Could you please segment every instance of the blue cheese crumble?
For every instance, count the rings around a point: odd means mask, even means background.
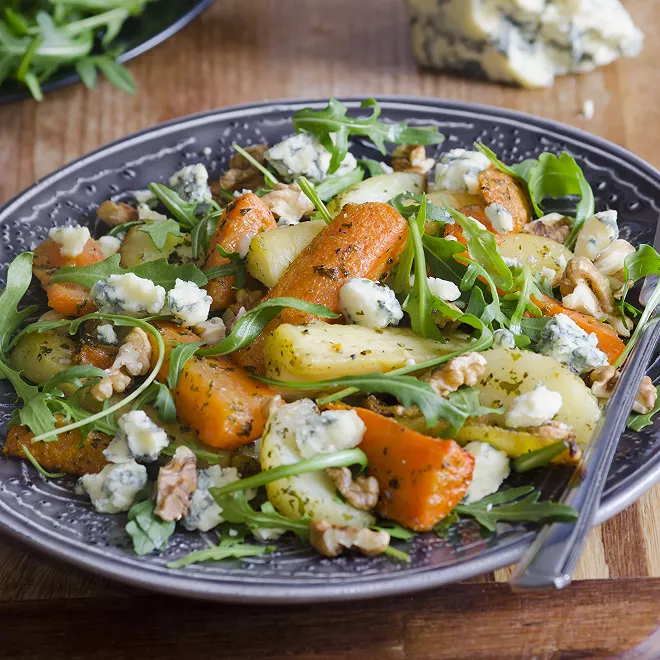
[[[538,427],[552,420],[562,407],[563,401],[560,393],[550,390],[542,384],[533,389],[514,398],[505,415],[504,420],[507,427],[512,428]]]
[[[78,483],[80,489],[88,494],[96,510],[102,513],[116,513],[127,511],[132,505],[138,492],[146,485],[147,479],[146,468],[132,460],[116,464],[106,465],[100,473],[83,475]]]
[[[593,261],[597,258],[599,254],[612,244],[619,237],[618,218],[617,210],[607,210],[596,214],[586,219],[577,237],[574,253],[575,257],[586,257]]]
[[[167,304],[169,309],[179,323],[187,327],[195,326],[207,320],[212,302],[212,298],[207,293],[204,289],[199,288],[194,282],[186,281],[176,278],[175,287],[167,293]]]
[[[465,192],[476,195],[479,191],[479,174],[490,168],[491,164],[488,158],[479,152],[462,149],[453,149],[441,156],[440,162],[436,165],[434,190],[458,193]]]
[[[264,155],[269,164],[275,169],[281,180],[292,182],[303,176],[315,184],[322,182],[328,174],[331,159],[331,155],[315,137],[307,133],[298,133],[269,148]],[[347,153],[334,175],[340,176],[356,169],[358,163],[352,154]]]
[[[99,312],[111,314],[122,314],[136,317],[140,317],[160,313],[165,303],[165,289],[147,279],[138,277],[133,273],[113,274],[93,285],[90,295]]]
[[[507,329],[498,329],[493,332],[493,348],[497,348],[516,349],[516,344],[515,337],[513,333]]]
[[[403,317],[403,312],[393,290],[385,285],[363,278],[352,278],[347,280],[341,288],[339,294],[339,300],[340,310],[345,319],[349,323],[376,329],[381,329],[391,325],[396,325]]]
[[[203,342],[208,345],[215,345],[222,341],[226,335],[226,326],[222,318],[214,317],[195,325],[193,329]]]
[[[103,453],[106,459],[114,463],[120,463],[129,461],[133,459],[144,462],[154,462],[159,456],[162,450],[169,445],[169,438],[166,432],[152,421],[143,410],[136,410],[123,414],[118,421],[119,431]]]
[[[475,441],[467,444],[464,449],[474,457],[475,463],[471,481],[465,495],[465,502],[468,504],[476,502],[491,494],[497,492],[510,473],[510,462],[506,453],[496,449],[489,444],[484,442]]]
[[[169,180],[169,185],[185,202],[204,205],[212,200],[212,194],[208,183],[209,175],[206,168],[203,164],[200,163],[187,166],[175,173]]]
[[[609,363],[606,354],[599,349],[597,336],[593,333],[588,334],[565,314],[557,314],[545,327],[536,348],[537,352],[553,358],[566,365],[577,373],[581,374],[591,371],[598,367],[605,366]]]
[[[319,414],[313,403],[309,413],[295,429],[295,441],[302,459],[311,458],[319,454],[335,452],[356,447],[361,441],[366,429],[365,424],[354,410],[325,411]]]
[[[513,231],[514,227],[513,217],[509,211],[501,204],[493,203],[485,208],[485,212],[493,227],[500,234]]]
[[[48,234],[50,239],[55,241],[59,246],[61,256],[75,258],[81,254],[91,236],[88,228],[79,226],[68,226],[64,227],[59,227],[50,229]]]
[[[112,256],[118,252],[121,246],[122,241],[118,238],[114,236],[103,236],[98,239],[97,243],[101,250],[105,258]]]
[[[216,488],[239,480],[240,476],[236,468],[230,467],[225,468],[216,465],[204,470],[198,470],[197,477],[197,488],[192,495],[187,513],[182,519],[183,526],[190,531],[196,530],[206,532],[223,522],[222,510],[209,491],[210,488]],[[250,499],[255,496],[255,491],[246,491],[246,499]]]
[[[116,345],[118,342],[118,338],[116,333],[112,324],[108,323],[100,325],[96,328],[97,339],[103,343],[109,345]]]

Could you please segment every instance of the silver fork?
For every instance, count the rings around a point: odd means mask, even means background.
[[[553,523],[545,526],[537,536],[510,579],[509,584],[515,591],[547,587],[563,588],[568,585],[598,508],[614,454],[639,388],[660,338],[660,317],[656,314],[650,320],[628,358],[626,365],[581,461],[570,480],[566,490],[560,501],[577,509],[579,516],[575,523]],[[648,303],[648,296],[643,293],[639,299]]]

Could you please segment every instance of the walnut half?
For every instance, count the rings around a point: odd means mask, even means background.
[[[222,189],[233,192],[245,189],[254,190],[264,187],[264,178],[262,173],[249,161],[240,153],[236,153],[232,157],[229,164],[230,169],[226,171],[219,181],[219,185]],[[265,159],[264,155],[269,146],[265,145],[252,145],[244,147],[244,150],[256,160],[260,164],[265,164]]]
[[[392,166],[395,171],[426,174],[435,166],[435,159],[426,156],[426,151],[424,145],[416,145],[402,144],[394,148],[392,155]]]
[[[333,481],[337,489],[347,502],[357,509],[368,511],[373,510],[378,502],[379,494],[379,487],[378,482],[374,476],[369,477],[361,476],[354,480],[350,469],[346,467],[339,467],[337,468],[327,468],[326,472]]]
[[[602,367],[596,368],[587,375],[587,382],[591,388],[592,393],[599,399],[609,399],[620,377],[620,373],[614,366],[609,365]],[[656,403],[657,397],[657,390],[649,376],[644,376],[639,388],[638,393],[632,408],[636,412],[642,414],[648,414],[652,410]]]
[[[345,549],[356,548],[363,554],[367,556],[373,556],[383,553],[389,547],[390,535],[386,532],[351,526],[341,526],[333,525],[325,520],[309,522],[309,539],[312,546],[322,555],[332,558],[339,556]]]
[[[446,397],[449,393],[454,392],[464,385],[472,387],[476,386],[484,375],[487,363],[486,359],[479,352],[471,352],[453,358],[430,373],[421,378],[430,384],[433,389],[439,394]]]
[[[144,375],[149,371],[152,348],[146,332],[140,328],[135,327],[130,331],[119,350],[112,366],[108,371],[108,376],[92,387],[90,391],[93,397],[101,402],[110,398],[114,392],[124,392],[132,383],[132,376]]]
[[[178,521],[187,513],[192,495],[197,488],[196,456],[187,446],[180,446],[176,450],[172,459],[164,466],[160,468],[158,475],[157,482],[155,514],[165,521]]]
[[[117,203],[109,200],[102,203],[97,210],[97,217],[105,223],[111,226],[117,226],[138,220],[138,210],[132,206],[123,202]]]

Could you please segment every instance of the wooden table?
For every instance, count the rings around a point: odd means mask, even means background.
[[[592,532],[577,572],[577,582],[565,592],[522,597],[510,594],[506,583],[508,568],[469,583],[399,599],[341,605],[267,609],[191,603],[148,595],[90,576],[0,540],[0,658],[124,658],[147,654],[153,657],[310,658],[452,659],[501,658],[660,657],[660,639],[650,638],[660,622],[660,488],[656,488],[634,505]],[[403,0],[222,0],[179,35],[129,65],[140,90],[133,98],[102,82],[95,93],[78,85],[49,95],[41,105],[29,100],[0,108],[0,204],[37,179],[89,150],[138,130],[181,115],[242,102],[298,96],[409,94],[443,97],[513,108],[577,125],[624,146],[656,165],[660,164],[660,104],[656,93],[660,45],[652,36],[660,26],[660,2],[629,0],[626,4],[649,36],[642,56],[587,75],[562,79],[551,90],[527,91],[445,76],[418,73],[411,55]],[[579,115],[586,99],[595,101],[596,115],[588,122]],[[644,643],[634,655],[622,653]]]

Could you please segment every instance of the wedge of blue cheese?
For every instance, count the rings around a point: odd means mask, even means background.
[[[622,56],[637,56],[642,49],[643,35],[619,0],[408,0],[410,12],[413,46],[417,60],[422,66],[458,72],[531,88],[551,86],[558,75],[588,72],[612,62]]]

